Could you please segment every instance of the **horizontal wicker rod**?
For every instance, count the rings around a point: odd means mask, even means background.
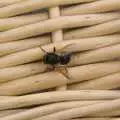
[[[32,38],[26,39],[18,41],[9,42],[5,43],[1,43],[0,46],[0,56],[2,56],[16,52],[17,52],[28,49],[38,47],[42,45],[49,44],[51,42],[50,37],[49,35],[45,35],[47,36],[43,36]]]
[[[117,31],[119,31],[119,27],[118,27],[120,22],[118,22],[120,20],[117,20],[117,22],[116,21],[112,22],[114,21],[110,22],[104,24],[98,25],[94,27],[92,27],[93,30],[92,31],[88,29],[83,30],[83,34],[80,29],[80,32],[78,28],[78,32],[77,30],[72,30],[70,34],[70,32],[65,33],[64,39],[65,38],[66,39],[70,38],[69,39],[73,38],[77,38],[84,37],[82,38],[86,37],[90,37],[102,35],[113,33]],[[108,29],[109,27],[110,31],[109,33]],[[100,29],[100,27],[103,28],[105,29]],[[91,33],[88,32],[91,31]],[[91,27],[90,28],[91,30]]]
[[[112,61],[114,62],[109,62],[99,63],[86,65],[70,68],[72,69],[68,69],[68,72],[72,79],[73,77],[74,81],[70,80],[69,79],[68,83],[76,83],[82,81],[94,79],[108,75],[114,73],[119,72],[119,69],[120,61]],[[109,69],[113,69],[114,70],[109,70]]]
[[[111,11],[120,10],[120,1],[118,0],[100,0],[100,1],[98,0],[96,1],[94,1],[90,3],[82,4],[83,5],[79,4],[69,7],[62,8],[64,9],[60,12],[64,15],[70,15],[83,14],[98,13]]]
[[[26,25],[36,23],[41,21],[48,20],[49,14],[48,16],[48,12],[39,12],[41,13],[37,13],[25,15],[17,16],[9,18],[0,19],[0,31],[3,31],[15,28]],[[111,20],[114,19],[116,19],[120,17],[119,12],[119,11],[117,12],[112,12],[108,14],[111,16]],[[64,14],[64,12],[67,10],[64,10],[62,14],[61,12],[62,17]],[[68,16],[71,11],[69,11],[67,16]],[[77,15],[79,15],[78,13]]]
[[[32,120],[60,120],[69,119],[77,117],[81,117],[90,116],[88,115],[93,114],[107,111],[117,108],[119,109],[120,107],[120,99],[115,99],[117,100],[112,100],[108,102],[106,101],[101,103],[97,103],[92,105],[84,106],[79,108],[75,108],[68,110],[63,111],[56,113],[41,117],[40,117]]]
[[[33,119],[37,117],[38,117],[50,114],[56,112],[62,111],[68,109],[80,107],[89,105],[101,102],[99,101],[87,101],[89,102],[85,101],[82,101],[83,102],[82,105],[80,100],[79,102],[74,102],[74,101],[72,102],[57,103],[50,105],[46,105],[42,107],[39,107],[35,108],[25,111],[15,114],[14,114],[7,116],[6,116],[1,119],[8,120],[20,120]],[[110,116],[112,117],[116,115],[119,115],[119,111],[118,114],[115,110],[115,112],[106,112],[104,113],[102,114],[104,115],[101,114],[101,116],[99,114],[94,116],[93,114],[93,117],[98,116],[102,117],[103,116],[105,117],[104,114],[107,113],[108,116],[107,117],[111,117]]]
[[[120,108],[115,109],[117,108],[114,109],[105,111],[96,113],[94,115],[94,113],[89,115],[90,119],[92,117],[112,117],[110,118],[115,117],[119,117],[120,115]],[[104,102],[104,101],[103,100],[103,102]],[[102,103],[102,102],[101,101],[101,103]],[[87,115],[87,117],[88,117],[88,116]]]
[[[31,109],[20,113],[7,116],[2,119],[7,120],[20,120],[33,119],[37,117],[45,116],[46,115],[61,111],[69,109],[74,108],[85,106],[92,104],[103,102],[104,101],[99,101],[99,100],[97,101],[78,101],[64,102],[56,103],[42,106]]]
[[[90,116],[93,117],[119,117],[120,115],[120,108],[115,109],[113,108],[114,109],[110,110],[104,112],[104,111],[100,113],[92,114],[88,115]]]
[[[12,96],[0,96],[0,100],[3,100],[8,99],[14,97]]]
[[[63,85],[67,83],[67,78],[60,73],[58,72],[48,72],[50,73],[45,73],[32,76],[27,77],[29,78],[24,78],[20,80],[22,80],[24,79],[24,84],[23,81],[19,82],[21,83],[19,85],[18,80],[19,79],[11,81],[11,83],[8,83],[8,86],[6,86],[6,83],[5,83],[1,85],[0,86],[0,91],[1,89],[0,95],[15,95],[20,94],[18,95],[22,94],[21,95],[25,93],[30,93],[36,91],[34,92],[46,89],[51,88],[57,87]],[[17,82],[17,84],[13,86],[12,82]],[[25,88],[25,87],[27,83],[29,87]],[[4,91],[8,89],[12,89],[9,91]],[[13,92],[13,89],[15,90],[17,87],[17,90]],[[32,86],[30,85],[33,84]],[[12,87],[14,88],[10,88],[11,87]],[[23,89],[18,89],[21,88]],[[46,76],[47,74],[47,78]],[[53,77],[54,75],[54,79]],[[34,81],[33,79],[34,77]]]
[[[120,44],[114,44],[116,45],[108,46],[101,48],[93,50],[92,50],[85,52],[74,54],[73,55],[71,60],[69,64],[69,66],[80,65],[88,64],[91,63],[102,62],[112,60],[116,60],[114,59],[120,58]]]
[[[106,13],[102,14],[91,14],[85,15],[69,16],[65,16],[61,17],[48,20],[37,23],[24,26],[20,27],[10,30],[0,33],[0,42],[4,42],[17,40],[26,38],[35,36],[45,34],[43,33],[47,33],[62,29],[69,28],[82,27],[94,25],[102,23],[106,21],[108,21],[112,18],[113,20],[113,16],[109,15],[111,14],[109,13],[104,14]],[[119,19],[117,22],[119,22],[120,23]],[[118,29],[119,31],[119,26]],[[58,23],[60,24],[57,24]]]
[[[1,89],[0,95],[19,95],[17,94],[21,95],[19,94],[23,95],[25,93],[30,93],[34,91],[38,91],[50,88],[58,87],[67,83],[67,78],[60,73],[58,72],[50,72],[48,73],[40,74],[28,77],[29,78],[24,78],[20,80],[22,80],[21,82],[17,80],[11,81],[11,83],[8,82],[8,84],[6,87],[6,83],[0,85],[0,91]],[[15,86],[15,83],[14,86],[12,82],[17,83]],[[29,87],[26,88],[25,86],[27,85],[27,83]],[[17,87],[17,90],[13,92],[13,89],[15,90]],[[6,91],[4,90],[8,90],[11,89],[10,91]],[[23,79],[24,79],[24,83],[23,84]],[[18,82],[20,82],[19,86],[18,83]],[[45,76],[47,75],[48,77]],[[30,85],[33,84],[32,86]],[[23,89],[18,89],[21,88]],[[54,79],[53,77],[54,75]],[[13,88],[11,88],[12,86]]]
[[[95,49],[97,48],[104,47],[109,45],[116,44],[120,42],[119,37],[120,39],[119,35],[115,35],[111,36],[107,36],[96,38],[79,39],[75,40],[63,41],[54,43],[47,45],[30,49],[27,49],[27,50],[14,53],[7,56],[4,56],[0,58],[0,68],[4,68],[13,66],[18,65],[22,65],[20,64],[32,62],[38,60],[42,60],[43,56],[46,53],[42,50],[43,49],[47,52],[53,52],[54,45],[56,48],[57,52],[78,52],[82,51]],[[104,40],[105,39],[107,40]],[[119,50],[119,47],[118,48]],[[119,52],[118,53],[119,55]],[[41,48],[42,47],[42,49]]]
[[[0,56],[7,55],[12,53],[17,52],[28,49],[35,47],[38,47],[45,44],[49,44],[51,40],[50,41],[50,37],[51,36],[48,35],[44,36],[27,39],[22,40],[18,41],[9,42],[5,43],[1,43],[0,46]],[[77,40],[81,41],[86,40],[86,43],[88,39],[88,43],[90,41],[95,41],[93,40],[97,39],[95,40],[99,39],[99,43],[100,41],[104,41],[105,38],[106,40],[106,44],[105,44],[107,47],[107,44],[110,45],[119,43],[120,39],[119,41],[120,37],[120,34],[113,34],[115,35],[102,36],[93,38],[89,38],[85,39],[86,38],[82,39],[74,39],[74,41],[78,41]],[[68,42],[72,41],[70,40],[70,38]],[[95,44],[93,42],[91,43]]]
[[[0,69],[0,84],[1,84],[8,81],[17,79],[25,77],[34,75],[35,74],[42,73],[46,71],[47,71],[47,66],[45,65],[41,62],[34,62],[36,63],[32,63],[18,66],[8,68],[2,69]]]
[[[6,116],[1,119],[8,120],[21,120],[32,119],[43,116],[54,113],[61,111],[67,110],[69,109],[81,107],[90,105],[94,105],[96,103],[100,103],[105,101],[101,101],[97,100],[99,101],[78,101],[66,102],[56,103],[48,105],[46,105],[38,107],[28,110],[15,114],[14,114],[7,116]],[[103,117],[101,116],[107,117],[105,116],[110,117],[112,117],[118,115],[119,115],[120,111],[116,110],[117,111],[108,111],[101,114],[102,113],[100,113],[93,115],[89,116],[92,117],[90,116],[97,117],[95,116],[99,117],[97,116]]]
[[[71,119],[68,120],[116,120],[114,119],[118,120],[116,118],[112,117],[113,118],[109,117],[96,117],[98,118],[92,117],[94,118],[83,118]]]
[[[12,115],[17,114],[21,112],[26,112],[24,111],[28,109],[16,109],[14,110],[6,110],[0,111],[0,119],[4,117]]]
[[[95,118],[99,118],[106,117],[104,118],[110,117],[111,119],[112,120],[112,118],[118,117],[120,114],[120,109],[117,110],[119,111],[114,111],[112,112],[108,110],[109,111],[105,112],[103,111],[101,115],[101,113],[95,114],[94,113],[91,115],[87,115],[83,117],[89,117],[90,118],[94,117],[94,119],[97,120]],[[40,117],[36,118],[38,119],[34,118],[36,119],[31,119],[34,120],[39,120]],[[69,112],[70,109],[65,110],[67,111],[68,110]],[[80,106],[76,107],[79,108],[83,106],[78,107]],[[49,120],[53,120],[51,119],[46,119]],[[52,114],[55,114],[56,113],[57,115],[56,111],[55,113]],[[41,117],[44,118],[44,116]],[[79,119],[74,119],[77,120]],[[74,109],[73,107],[72,109]],[[62,112],[61,110],[60,112]],[[11,118],[10,120],[12,120]],[[21,118],[20,120],[22,120]],[[72,120],[74,120],[73,118]],[[94,105],[94,104],[93,103],[93,105]],[[88,106],[89,106],[89,105],[88,104]],[[47,116],[47,115],[46,114],[46,116]],[[48,114],[48,116],[49,116],[49,115]],[[8,118],[8,120],[9,120],[9,119]],[[105,118],[105,120],[106,120],[106,119]]]
[[[65,76],[58,71],[54,71],[45,73],[32,76],[21,79],[17,79],[17,80],[10,81],[1,85],[0,86],[0,95],[22,95],[24,94],[38,91],[56,87],[66,84],[76,83],[82,81],[94,79],[101,77],[118,72],[120,72],[120,61],[116,62],[114,62],[100,63],[87,65],[74,67],[73,68],[69,68],[68,71],[69,74],[68,75],[71,79],[66,78]],[[92,72],[93,71],[95,72]]]
[[[120,87],[120,73],[115,73],[111,75],[110,75],[100,78],[87,81],[82,83],[74,84],[69,86],[68,89],[72,90],[76,90],[89,89],[90,91],[90,89],[94,90],[98,89],[96,90],[100,90],[104,89],[105,90],[112,89]]]
[[[107,48],[103,48],[82,53],[78,53],[72,56],[71,62],[70,62],[69,66],[79,65],[98,62],[104,62],[109,60],[113,60],[117,58],[120,58],[119,52],[120,50],[118,49],[120,49],[119,45],[115,45],[115,46],[108,47],[108,50]],[[15,66],[14,68],[14,66],[9,68],[0,69],[0,83],[16,79],[20,79],[20,78],[29,76],[40,73],[47,71],[47,66],[41,62],[34,62],[36,63],[31,63],[24,65]],[[11,73],[10,71],[12,71],[12,75]],[[119,79],[115,80],[118,81],[118,80]],[[114,84],[113,85],[114,87]],[[107,90],[107,87],[106,88]]]
[[[16,96],[16,97],[5,100],[0,100],[0,110],[10,109],[17,108],[25,107],[43,104],[58,102],[66,101],[87,100],[87,101],[90,100],[111,100],[115,99],[120,98],[120,92],[118,91],[112,91],[108,90],[110,91],[104,90],[103,91],[97,90],[82,90],[80,91],[69,91],[63,92],[65,91],[50,92],[35,94],[28,95],[22,96]]]
[[[48,19],[48,15],[47,12],[42,12],[44,13],[38,13],[23,15],[14,17],[2,19],[0,19],[0,30],[1,32],[7,30],[15,28],[26,25],[35,23],[46,20]]]
[[[120,32],[120,26],[119,28],[120,24],[120,19],[116,20],[111,21],[96,25],[88,27],[82,29],[80,28],[81,29],[72,30],[68,31],[66,35],[65,34],[64,39],[69,39],[67,38],[72,39],[82,38],[89,37],[94,37],[98,36],[109,35],[115,33]]]
[[[83,3],[95,1],[96,0],[73,0],[75,1],[71,0],[73,1],[69,0],[57,0],[51,1],[47,0],[43,1],[39,0],[36,1],[32,0],[28,0],[26,1],[25,1],[15,4],[2,8],[0,8],[0,18],[8,17],[17,15],[30,12],[32,11],[39,10],[45,8],[46,8],[62,5],[75,4],[79,3]]]
[[[4,7],[8,5],[11,5],[22,1],[26,1],[24,0],[0,0],[0,7]]]

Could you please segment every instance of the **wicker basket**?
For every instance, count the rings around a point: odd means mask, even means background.
[[[0,73],[0,120],[120,120],[120,90],[119,92],[120,84],[120,0],[9,0],[0,0]],[[56,54],[60,55],[66,53],[71,53],[72,55],[70,62],[66,65],[57,65],[51,67],[55,69],[49,69],[49,65],[43,63],[43,56],[49,53],[53,53],[55,48],[56,50]]]

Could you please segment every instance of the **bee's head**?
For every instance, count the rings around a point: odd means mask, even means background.
[[[60,62],[63,66],[64,65],[69,63],[71,59],[72,53],[66,53],[60,56]]]

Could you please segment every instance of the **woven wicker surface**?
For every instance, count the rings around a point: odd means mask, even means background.
[[[120,86],[120,0],[9,0],[0,0],[0,120],[120,120],[120,94],[119,90]],[[49,69],[49,66],[43,63],[43,56],[48,53],[54,51],[55,46],[57,54],[72,53],[72,57],[69,64],[62,66],[57,64],[54,69]]]

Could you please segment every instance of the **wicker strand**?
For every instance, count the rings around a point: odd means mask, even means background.
[[[37,117],[39,117],[54,113],[54,112],[58,112],[60,111],[69,109],[79,107],[86,106],[91,104],[103,102],[101,99],[101,101],[97,100],[99,101],[78,101],[64,102],[56,103],[43,106],[33,108],[29,110],[21,112],[21,113],[16,114],[7,116],[2,119],[7,120],[20,120],[33,119]]]
[[[57,0],[51,1],[47,0],[43,1],[39,0],[36,1],[32,0],[29,0],[25,1],[11,5],[6,7],[0,8],[0,18],[8,17],[18,15],[25,13],[31,12],[37,10],[43,9],[44,8],[48,8],[61,5],[66,5],[79,3],[83,3],[95,1],[96,0],[71,0],[73,1],[69,0]]]
[[[0,56],[2,56],[17,52],[32,48],[39,47],[41,45],[49,44],[51,40],[50,41],[50,37],[49,35],[45,35],[47,36],[32,38],[30,39],[26,39],[18,41],[3,43],[0,44]],[[97,41],[94,39],[98,39],[99,41],[99,42],[104,40],[105,38],[106,40],[105,44],[106,46],[109,45],[119,44],[120,42],[119,43],[120,36],[119,34],[116,34],[112,35],[105,36],[101,37],[103,36],[93,38],[81,39],[74,39],[74,43],[75,41],[79,43],[80,40],[82,42],[83,40],[87,42],[88,39],[88,43],[90,40],[93,44],[93,41]],[[72,41],[69,39],[68,39],[69,40],[68,42]],[[76,47],[77,49],[77,45],[76,43]],[[65,41],[64,39],[63,44]],[[64,35],[66,35],[65,33]],[[56,42],[55,44],[57,44]],[[105,47],[104,45],[103,47]],[[75,51],[74,49],[73,51]]]
[[[26,25],[31,24],[42,21],[47,20],[48,20],[48,12],[42,12],[38,13],[32,14],[17,16],[9,18],[0,19],[0,31],[3,31],[15,28]],[[120,14],[119,15],[119,11],[115,11],[117,12],[110,12],[109,14],[113,16],[113,19],[115,19],[119,18]],[[64,16],[64,11],[65,12],[67,11],[62,8],[61,11],[63,11],[63,13],[61,13],[61,16]],[[70,10],[68,11],[70,12],[66,13],[66,16],[70,16],[68,15],[70,14],[75,15],[73,14],[72,14]],[[91,12],[92,15],[94,12]],[[80,15],[79,13],[76,15]],[[86,14],[88,14],[87,12]],[[99,12],[98,14],[100,14]]]
[[[109,45],[116,44],[120,42],[119,37],[119,35],[114,35],[116,36],[109,36],[97,38],[93,38],[93,40],[89,38],[90,39],[86,39],[80,40],[81,39],[76,40],[72,40],[60,42],[57,42],[53,44],[45,45],[43,46],[30,49],[27,49],[27,50],[14,53],[7,56],[5,56],[1,57],[0,62],[0,68],[13,67],[11,66],[20,65],[26,63],[33,62],[38,60],[42,60],[44,54],[45,54],[41,49],[41,47],[46,51],[49,52],[53,52],[53,47],[55,46],[57,48],[57,52],[80,52],[88,50],[92,50],[94,49],[104,47]],[[115,56],[118,56],[119,58],[119,54],[120,44],[119,44],[112,47],[104,48],[104,50],[108,49],[113,50],[113,53],[111,50],[111,55],[112,53],[114,57],[114,50],[115,51],[118,50],[117,54]],[[76,65],[77,63],[78,65],[80,64],[78,63],[82,61],[77,61]],[[98,49],[99,52],[102,52],[103,50],[100,50]],[[73,62],[72,66],[73,66],[76,64]],[[114,40],[114,41],[111,39],[112,37]],[[105,59],[107,58],[102,57]],[[104,40],[105,39],[107,40]]]
[[[74,67],[68,69],[69,76],[71,79],[72,80],[68,80],[65,76],[58,72],[52,71],[53,72],[49,72],[42,74],[40,74],[28,77],[22,79],[18,79],[16,80],[10,81],[1,85],[0,88],[0,95],[21,95],[29,93],[38,91],[43,90],[50,88],[54,88],[65,84],[69,84],[76,83],[87,80],[95,79],[101,77],[118,72],[120,72],[120,61],[115,61],[117,62],[112,62],[100,63],[87,65]],[[86,75],[87,73],[87,77]]]
[[[80,5],[78,4],[71,7],[63,8],[63,10],[61,11],[63,15],[69,15],[84,14],[99,13],[105,12],[112,11],[120,10],[120,1],[116,0],[100,0],[100,1],[98,0],[96,1],[95,1],[81,5],[80,3]]]
[[[120,73],[116,73],[114,74],[100,78],[92,80],[87,81],[82,83],[76,84],[74,84],[68,87],[68,89],[73,90],[87,89],[91,90],[89,89],[97,90],[95,89],[99,90],[103,90],[101,89],[106,90],[104,89],[108,90],[106,89],[112,89],[120,87]]]
[[[114,17],[115,16],[110,13],[105,13],[103,14],[93,14],[83,15],[69,16],[65,16],[48,20],[47,20],[40,22],[28,25],[20,27],[10,30],[0,33],[0,43],[5,42],[11,41],[18,40],[26,38],[35,36],[40,35],[62,29],[71,28],[81,27],[85,27],[102,23],[107,22],[104,26],[100,27],[99,26],[95,29],[105,29],[106,27],[108,28],[109,24],[114,28],[110,29],[107,29],[107,32],[116,32],[120,31],[120,20],[113,20],[111,25],[111,21]],[[90,35],[94,35],[89,33],[87,36]],[[91,28],[90,33],[92,30]],[[110,22],[108,22],[109,20]]]
[[[34,119],[32,120],[60,120],[69,119],[77,117],[82,117],[89,116],[89,115],[98,113],[103,112],[109,111],[113,109],[117,109],[115,108],[119,109],[120,107],[120,99],[115,99],[117,100],[112,100],[108,102],[108,101],[103,102],[99,103],[97,103],[93,105],[84,106],[79,108],[75,108],[68,110],[63,111],[55,113],[45,116]]]
[[[67,39],[69,38],[70,39],[75,39],[80,38],[91,37],[102,36],[116,33],[120,33],[120,19],[116,20],[115,20],[107,22],[93,26],[88,27],[81,29],[72,30],[68,32],[67,33],[64,37]]]
[[[24,112],[28,109],[17,109],[13,110],[6,110],[0,111],[0,119],[7,116],[11,115],[18,114],[21,112]]]
[[[120,92],[118,91],[112,91],[108,90],[110,91],[102,90],[104,91],[92,90],[82,90],[80,91],[67,91],[63,92],[65,91],[50,92],[35,94],[28,95],[22,96],[18,96],[4,100],[0,100],[0,110],[10,109],[17,108],[27,107],[45,104],[57,102],[68,101],[74,101],[79,100],[77,101],[84,100],[82,101],[87,100],[85,101],[94,100],[113,100],[119,98],[120,98]],[[111,105],[110,103],[109,105]],[[119,103],[120,105],[120,102]]]
[[[112,117],[105,117],[101,118],[103,117],[97,118],[93,117],[95,118],[83,118],[71,119],[72,120],[120,120],[120,118]],[[70,119],[69,118],[69,120],[70,120]]]
[[[119,43],[118,45],[110,46],[105,48],[101,48],[96,50],[94,50],[87,52],[82,53],[78,53],[72,56],[71,62],[70,62],[69,66],[79,65],[83,65],[97,62],[103,62],[118,59],[116,58],[120,58],[120,54],[119,50],[120,49],[119,45],[120,47]],[[31,63],[23,65],[21,65],[14,67],[14,66],[9,68],[5,68],[0,70],[0,83],[3,82],[9,81],[11,80],[18,79],[20,78],[29,76],[40,73],[47,71],[47,66],[45,65],[41,62],[34,62],[36,63]],[[12,75],[10,72],[8,71],[12,71]],[[113,38],[112,36],[111,38]],[[40,66],[42,67],[39,67]]]
[[[11,5],[22,1],[26,1],[24,0],[0,0],[0,7],[4,7],[8,5]]]

